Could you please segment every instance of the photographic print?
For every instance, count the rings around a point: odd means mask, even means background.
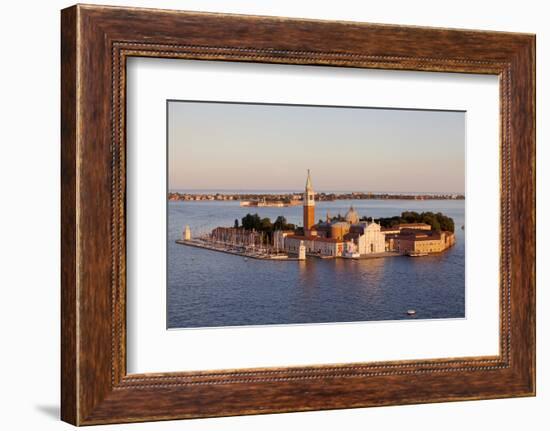
[[[465,112],[366,107],[298,105],[168,100],[167,109],[168,178],[167,183],[167,325],[168,329],[432,319],[465,318]]]
[[[63,9],[61,19],[61,403],[61,419],[76,426],[275,413],[533,396],[536,388],[536,311],[535,38],[533,34],[182,11],[78,5]]]

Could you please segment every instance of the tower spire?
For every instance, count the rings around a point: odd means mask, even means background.
[[[303,212],[304,232],[307,236],[310,234],[315,222],[315,204],[314,193],[311,178],[310,171],[308,168],[304,195],[303,202]]]
[[[307,190],[312,190],[313,187],[312,186],[310,171],[310,169],[307,169],[306,189]]]

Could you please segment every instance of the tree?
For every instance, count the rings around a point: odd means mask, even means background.
[[[258,230],[264,232],[269,233],[273,230],[273,226],[269,218],[266,217],[266,218],[261,219],[260,224],[260,226]]]
[[[274,223],[273,224],[273,229],[276,230],[285,230],[285,228],[287,225],[287,221],[285,217],[283,216],[278,216]]]
[[[401,218],[405,220],[405,223],[414,223],[419,221],[420,216],[417,212],[411,211],[406,211],[401,214]]]
[[[441,231],[441,227],[439,222],[437,218],[432,214],[430,213],[422,218],[422,222],[430,225],[432,229],[433,230],[437,232]]]
[[[253,215],[252,214],[248,214],[244,217],[242,218],[241,223],[242,227],[247,230],[260,230],[261,220],[258,214],[257,213]]]
[[[234,228],[239,228],[239,223],[238,219],[235,219],[234,224]]]
[[[443,213],[437,213],[436,217],[439,222],[440,225],[442,230],[445,231],[454,232],[455,230],[454,220],[451,218],[442,214]]]
[[[278,216],[274,223],[273,224],[272,229],[273,231],[278,230],[290,230],[294,231],[296,227],[295,226],[294,224],[288,223],[285,217],[283,216]]]
[[[420,213],[413,211],[405,211],[399,216],[395,216],[387,218],[380,218],[380,224],[384,227],[394,227],[400,224],[413,223],[424,223],[429,224],[434,231],[444,231],[455,232],[454,220],[450,217],[446,216],[440,212],[434,213],[429,211]]]

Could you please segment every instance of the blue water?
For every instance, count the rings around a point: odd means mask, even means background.
[[[344,214],[352,203],[361,216],[389,217],[407,210],[442,212],[455,220],[457,244],[443,254],[418,258],[398,257],[363,260],[336,259],[332,260],[308,259],[304,262],[282,262],[257,260],[176,244],[175,240],[180,238],[184,225],[189,224],[193,233],[206,232],[217,226],[232,226],[236,218],[240,219],[250,211],[273,220],[279,215],[284,215],[290,223],[301,223],[302,207],[272,208],[241,208],[237,201],[168,202],[168,269],[167,304],[169,328],[209,327],[249,325],[371,321],[409,319],[405,311],[415,308],[418,319],[445,318],[460,318],[465,316],[465,262],[464,231],[460,228],[464,223],[464,201],[362,200],[347,201],[317,202],[316,219],[324,218],[328,209],[331,215]]]

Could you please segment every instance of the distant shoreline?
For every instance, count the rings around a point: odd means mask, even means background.
[[[286,206],[295,205],[301,202],[303,197],[301,193],[223,193],[219,192],[205,193],[196,193],[168,192],[168,201],[245,201],[253,203],[249,206],[270,206],[280,204]],[[432,193],[407,194],[399,193],[381,193],[359,192],[340,193],[332,192],[321,192],[315,194],[315,200],[319,202],[327,201],[346,200],[465,200],[464,194]]]

